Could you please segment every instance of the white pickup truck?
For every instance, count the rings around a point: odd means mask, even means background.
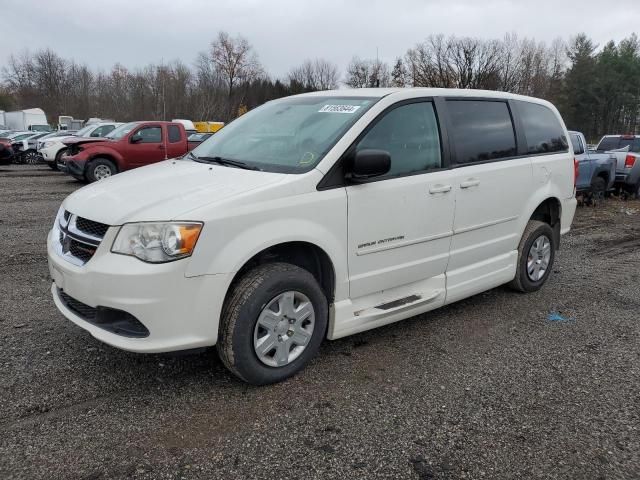
[[[615,186],[628,193],[633,194],[640,199],[640,135],[605,135],[600,141],[596,149],[597,152],[613,153],[617,160]]]

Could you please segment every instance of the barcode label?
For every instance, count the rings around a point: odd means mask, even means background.
[[[317,112],[332,113],[345,113],[349,114],[353,113],[358,110],[361,106],[347,105],[325,105]]]

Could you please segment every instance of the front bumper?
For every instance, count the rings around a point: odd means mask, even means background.
[[[86,162],[85,160],[79,160],[72,157],[67,156],[64,161],[64,165],[60,165],[59,168],[62,171],[68,174],[73,176],[78,179],[84,179]]]
[[[39,149],[39,152],[42,156],[45,162],[52,163],[56,161],[56,157],[58,153],[60,150],[60,148],[56,146],[51,146],[53,147],[43,148]]]
[[[111,227],[93,256],[86,264],[79,266],[70,263],[58,254],[57,241],[50,232],[47,241],[49,269],[53,282],[51,289],[55,305],[65,317],[84,329],[100,341],[124,350],[145,353],[176,351],[214,345],[217,340],[219,318],[226,291],[233,275],[223,274],[186,277],[185,272],[189,259],[162,264],[149,264],[128,256],[113,254],[109,251],[118,228]],[[115,333],[86,320],[75,310],[69,307],[61,292],[88,307],[112,309],[127,313],[134,317],[148,330],[148,335],[143,338],[135,338]]]

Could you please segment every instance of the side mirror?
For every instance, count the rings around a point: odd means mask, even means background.
[[[389,152],[385,150],[369,149],[357,151],[354,157],[350,172],[346,176],[347,180],[352,183],[364,183],[373,178],[381,176],[389,172],[391,165],[391,158]]]
[[[137,133],[131,136],[130,141],[130,142],[134,144],[142,142],[143,139],[142,136]]]
[[[581,144],[578,149],[574,151],[575,156],[576,155],[580,155],[585,153],[585,150],[583,146]]]

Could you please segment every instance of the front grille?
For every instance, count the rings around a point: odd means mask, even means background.
[[[92,258],[100,244],[109,227],[108,225],[77,216],[68,211],[64,211],[58,225],[59,233],[59,245],[58,250],[60,255],[72,263],[80,266],[85,264]]]
[[[93,236],[102,238],[106,233],[109,227],[109,225],[89,220],[81,217],[76,217],[76,228],[80,231],[88,234]]]
[[[107,307],[91,307],[71,297],[58,287],[57,292],[62,303],[70,310],[84,320],[93,325],[115,334],[132,338],[143,338],[149,336],[150,332],[140,321],[128,312]]]

